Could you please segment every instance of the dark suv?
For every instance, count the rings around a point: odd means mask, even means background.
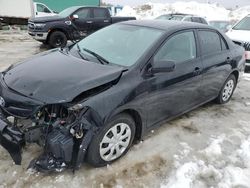
[[[187,14],[176,13],[174,14],[165,14],[158,17],[156,19],[166,20],[170,20],[185,21],[200,23],[208,25],[208,23],[205,19],[205,18],[198,16]]]

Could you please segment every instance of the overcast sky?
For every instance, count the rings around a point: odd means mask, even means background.
[[[191,1],[189,0],[103,0],[103,2],[110,3],[117,5],[130,5],[132,6],[142,4],[149,2],[164,3],[171,3],[179,1]],[[212,3],[217,2],[221,4],[226,7],[235,7],[236,5],[241,6],[250,5],[250,0],[207,0]],[[194,1],[206,3],[208,1],[206,0],[196,0]]]

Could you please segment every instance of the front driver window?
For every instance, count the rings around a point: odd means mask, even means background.
[[[74,14],[78,15],[79,19],[86,19],[90,18],[90,9],[81,9],[75,12],[77,13]]]
[[[196,47],[194,33],[191,31],[187,31],[189,32],[185,32],[178,34],[175,35],[168,40],[167,41],[160,49],[157,53],[154,58],[154,61],[173,61],[176,63],[182,62],[196,58]]]

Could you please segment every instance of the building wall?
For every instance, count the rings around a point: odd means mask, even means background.
[[[99,6],[100,2],[100,0],[34,0],[34,2],[38,2],[46,4],[49,8],[55,11],[59,12],[65,9],[66,8],[73,6]]]

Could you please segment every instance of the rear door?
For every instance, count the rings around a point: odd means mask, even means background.
[[[156,62],[163,61],[174,61],[176,65],[175,70],[172,72],[157,73],[151,76],[146,78],[147,84],[151,89],[145,99],[145,109],[148,115],[147,124],[150,125],[155,124],[167,118],[170,118],[186,111],[187,110],[200,103],[199,98],[199,92],[201,81],[201,77],[200,73],[202,69],[202,65],[201,60],[197,55],[197,47],[196,38],[193,30],[185,30],[174,34],[163,44],[153,58],[152,61]]]
[[[202,30],[198,30],[198,35],[200,44],[202,61],[204,68],[202,75],[202,92],[201,97],[205,100],[210,100],[218,96],[220,90],[221,90],[222,86],[230,72],[232,68],[231,65],[231,54],[226,41],[220,33],[215,30],[207,29]]]

